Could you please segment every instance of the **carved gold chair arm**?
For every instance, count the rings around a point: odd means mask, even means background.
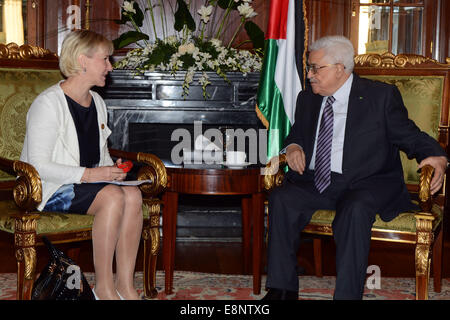
[[[263,178],[264,189],[268,191],[272,190],[275,187],[281,185],[284,178],[284,172],[283,168],[287,165],[286,154],[281,154],[281,155],[273,157],[267,164],[264,170],[264,180]]]
[[[163,162],[155,155],[147,153],[139,152],[129,152],[113,149],[109,149],[109,151],[112,156],[124,159],[127,159],[145,164],[138,172],[138,180],[150,180],[153,182],[140,185],[141,190],[146,196],[154,197],[164,191],[167,186],[168,181],[167,172]]]
[[[421,170],[419,184],[419,204],[423,212],[431,212],[432,204],[432,200],[430,187],[434,169],[431,165],[425,165]]]
[[[151,184],[145,184],[141,185],[141,191],[152,196],[156,196],[165,190],[167,186],[168,181],[167,172],[164,163],[156,156],[152,154],[145,153],[139,152],[137,156],[138,161],[147,164],[139,170],[138,176],[138,180],[152,179],[153,183]]]
[[[0,169],[16,177],[15,183],[13,189],[13,195],[16,205],[21,209],[27,212],[34,211],[42,200],[42,188],[40,176],[35,168],[28,163],[16,160],[16,161],[0,157]]]

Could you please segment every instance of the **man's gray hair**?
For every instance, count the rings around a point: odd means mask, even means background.
[[[343,36],[326,36],[317,40],[309,46],[309,51],[315,51],[319,50],[324,49],[326,56],[332,59],[332,63],[342,63],[345,67],[345,71],[348,73],[352,73],[354,66],[354,49],[352,44],[350,40]]]

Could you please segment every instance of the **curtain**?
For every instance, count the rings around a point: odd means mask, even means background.
[[[24,45],[24,30],[22,12],[22,0],[5,0],[4,5],[4,30],[6,38],[6,43],[14,42],[19,45]]]

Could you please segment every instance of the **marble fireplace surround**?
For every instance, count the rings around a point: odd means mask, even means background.
[[[223,126],[246,129],[251,128],[259,129],[263,127],[255,112],[259,73],[250,73],[245,76],[241,73],[227,73],[230,84],[214,73],[208,73],[211,83],[207,88],[208,99],[204,99],[201,85],[197,83],[200,75],[196,75],[193,82],[190,86],[189,95],[183,98],[181,95],[183,91],[182,85],[186,72],[178,72],[174,76],[168,73],[147,72],[137,75],[135,71],[115,70],[108,76],[105,88],[95,88],[106,101],[109,120],[108,124],[112,131],[109,141],[110,147],[125,150],[150,152],[159,156],[167,166],[173,165],[166,154],[176,142],[170,142],[171,131],[178,127],[192,129],[195,121],[202,121],[202,128],[219,128]],[[231,197],[215,198],[203,197],[202,201],[192,196],[180,196],[177,236],[192,239],[222,238],[226,239],[240,237],[241,231],[240,198]]]
[[[178,123],[181,127],[193,126],[195,121],[201,121],[204,128],[227,126],[238,128],[263,128],[255,113],[256,97],[259,79],[259,73],[249,73],[245,76],[241,73],[227,73],[230,83],[225,82],[221,77],[214,73],[208,73],[211,83],[207,88],[208,100],[203,98],[202,88],[198,81],[200,75],[196,75],[190,87],[188,96],[182,97],[182,84],[186,72],[176,72],[175,77],[168,73],[147,72],[137,76],[135,71],[115,70],[108,76],[106,87],[97,89],[104,99],[107,106],[109,122],[108,124],[112,131],[109,141],[111,147],[131,151],[144,151],[151,152],[161,157],[158,150],[153,149],[151,141],[156,130],[150,130],[152,136],[141,137],[147,145],[143,144],[138,141],[130,141],[130,136],[140,136],[130,134],[130,130],[137,128],[142,131],[145,124],[163,131],[166,123],[172,131]],[[146,149],[132,150],[137,147]]]

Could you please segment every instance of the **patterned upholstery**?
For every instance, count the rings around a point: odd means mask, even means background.
[[[416,219],[414,215],[410,212],[404,212],[406,213],[401,213],[394,219],[388,222],[383,221],[377,213],[376,220],[373,225],[373,228],[378,229],[397,231],[405,232],[416,233]],[[314,213],[312,218],[310,222],[311,225],[331,225],[334,219],[335,215],[335,211],[331,210],[319,210]],[[432,211],[435,217],[435,222],[434,227],[437,227],[442,220],[443,216],[443,210],[436,205],[433,205]]]
[[[26,115],[29,108],[36,96],[47,88],[61,80],[62,76],[59,70],[17,69],[19,68],[0,68],[0,154],[4,157],[13,160],[18,160],[21,152],[26,130]],[[0,181],[13,180],[13,177],[0,170]]]
[[[361,76],[364,77],[396,85],[402,96],[405,105],[408,110],[409,117],[414,121],[421,130],[429,134],[431,137],[438,138],[438,130],[440,118],[440,112],[442,105],[442,99],[444,80],[444,76],[402,76],[390,75],[388,76],[380,75]],[[401,158],[404,171],[404,177],[407,184],[419,184],[419,175],[417,172],[417,164],[416,160],[411,160],[401,151]]]
[[[45,234],[59,232],[64,232],[80,230],[90,230],[92,227],[94,216],[88,215],[70,214],[50,212],[42,212],[40,215],[37,225],[36,234]],[[10,233],[14,233],[14,224],[15,220],[12,214],[20,212],[13,201],[0,201],[0,231],[4,231]],[[147,204],[144,203],[143,208],[143,213],[144,219],[148,219],[150,216],[150,209]]]

